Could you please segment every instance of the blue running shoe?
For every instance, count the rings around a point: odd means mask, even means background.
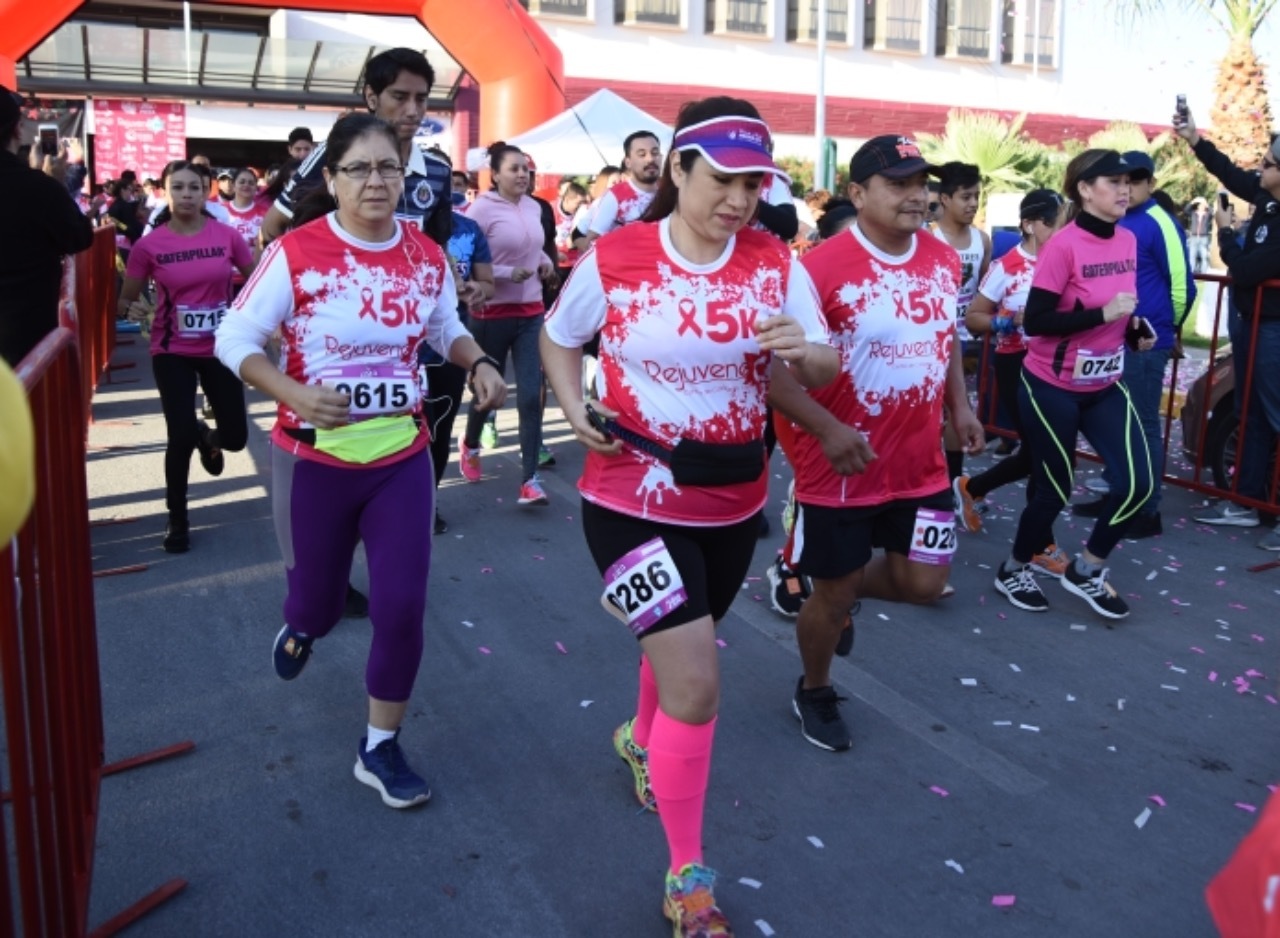
[[[285,681],[292,680],[300,674],[309,659],[314,639],[306,638],[293,631],[285,624],[276,637],[273,649],[273,666],[278,676]]]
[[[424,803],[430,799],[431,791],[426,781],[410,768],[398,743],[399,730],[396,736],[380,743],[371,751],[366,751],[367,737],[361,737],[358,752],[358,758],[354,766],[354,775],[360,781],[378,791],[384,803],[393,808],[402,809]]]

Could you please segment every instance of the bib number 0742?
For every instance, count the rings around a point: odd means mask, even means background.
[[[638,638],[660,620],[688,599],[678,568],[661,538],[655,538],[633,550],[609,567],[605,574],[605,588],[601,601],[605,609],[626,623]]]

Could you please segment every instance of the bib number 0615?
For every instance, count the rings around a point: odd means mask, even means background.
[[[656,538],[630,552],[610,567],[605,574],[605,589],[601,601],[605,609],[626,623],[637,637],[642,635],[661,619],[686,601],[687,595],[676,564],[661,538]]]

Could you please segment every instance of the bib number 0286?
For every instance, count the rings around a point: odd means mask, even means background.
[[[605,609],[627,624],[636,637],[640,637],[664,617],[687,600],[687,594],[675,562],[661,538],[655,538],[630,552],[608,568],[605,574],[605,588],[601,601]]]

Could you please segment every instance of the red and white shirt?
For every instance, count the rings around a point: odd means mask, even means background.
[[[259,232],[270,205],[254,201],[245,209],[239,209],[232,201],[224,204],[230,218],[228,224],[239,232],[251,249],[257,245]]]
[[[1009,332],[994,332],[996,353],[1007,354],[1025,351],[1025,334],[1019,320],[1025,309],[1036,266],[1036,255],[1027,254],[1020,244],[993,261],[979,288],[979,292],[996,306],[996,316],[1012,317],[1018,324]]]
[[[668,220],[631,225],[596,241],[575,269],[546,320],[547,337],[564,348],[580,347],[601,331],[598,384],[601,402],[625,427],[672,448],[682,438],[721,444],[745,443],[763,437],[770,354],[760,349],[753,326],[766,317],[784,313],[797,319],[810,341],[825,342],[826,334],[810,279],[778,239],[749,229],[738,232],[715,262],[699,265],[682,258],[670,241]],[[767,494],[767,472],[758,481],[719,487],[676,486],[668,465],[626,446],[617,457],[588,452],[579,488],[587,500],[626,515],[690,526],[728,525],[746,519],[762,508]]]
[[[237,375],[244,359],[260,351],[278,326],[282,335],[281,371],[302,384],[346,385],[352,395],[352,418],[419,412],[422,398],[417,349],[424,340],[445,358],[453,341],[468,334],[458,318],[455,286],[443,251],[414,226],[397,222],[394,238],[380,244],[362,241],[343,230],[332,213],[274,240],[217,332],[217,356]],[[294,441],[282,442],[281,428],[307,428],[307,423],[281,402],[274,439],[291,448]]]
[[[637,189],[630,180],[625,179],[609,189],[595,204],[589,226],[589,233],[602,235],[639,220],[651,203],[657,191],[648,192]]]
[[[878,456],[861,475],[839,476],[823,453],[819,440],[776,414],[779,440],[794,468],[797,500],[805,504],[831,507],[862,506],[931,495],[947,488],[948,478],[940,440],[944,394],[954,335],[960,266],[956,251],[932,236],[913,235],[911,248],[901,256],[888,255],[867,241],[856,224],[806,253],[801,262],[813,279],[834,344],[841,353],[843,369],[830,385],[807,392],[836,417],[865,435]]]

